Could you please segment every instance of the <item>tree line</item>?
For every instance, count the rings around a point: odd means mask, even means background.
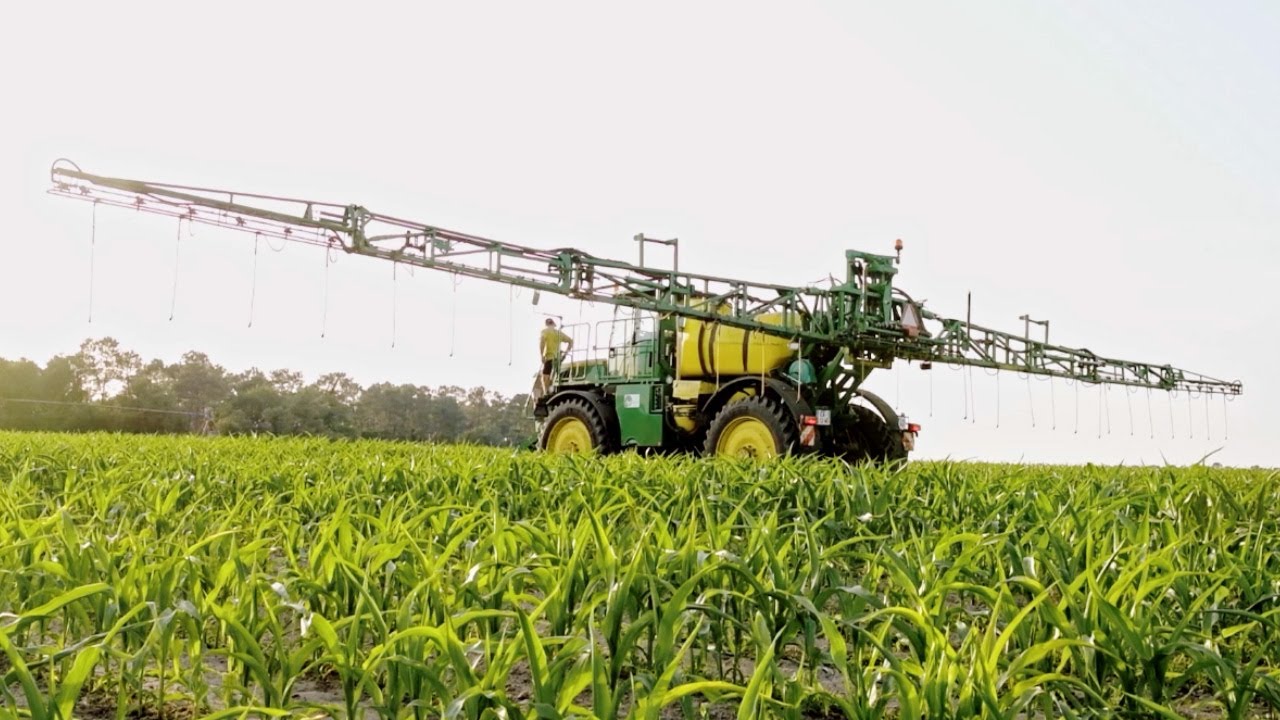
[[[528,411],[529,396],[523,393],[508,397],[482,388],[432,387],[405,384],[379,383],[364,387],[344,373],[329,373],[308,384],[298,372],[288,370],[229,372],[201,352],[186,352],[178,362],[146,361],[110,337],[85,340],[75,354],[55,356],[43,366],[29,360],[0,360],[0,429],[86,431],[94,430],[147,433],[291,434],[508,445],[527,444],[535,432]]]

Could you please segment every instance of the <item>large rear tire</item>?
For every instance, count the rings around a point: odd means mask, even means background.
[[[909,453],[903,443],[901,432],[890,426],[876,410],[862,405],[852,404],[836,432],[836,454],[852,464],[865,462],[884,463],[906,461]]]
[[[539,449],[552,453],[571,454],[605,454],[616,450],[617,440],[609,430],[608,422],[583,398],[571,398],[557,403],[550,408],[540,435],[538,445]]]
[[[798,440],[798,433],[787,409],[778,401],[767,396],[755,396],[731,403],[723,408],[712,421],[709,427],[703,453],[710,455],[767,459],[793,453]]]

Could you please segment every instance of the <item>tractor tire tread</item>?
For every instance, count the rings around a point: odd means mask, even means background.
[[[721,408],[707,428],[703,448],[703,454],[709,456],[717,455],[715,449],[719,442],[720,436],[729,422],[744,415],[749,415],[758,419],[766,424],[776,439],[781,438],[779,455],[787,455],[795,453],[799,443],[799,433],[785,405],[775,398],[765,395],[760,395],[729,403]]]
[[[907,460],[908,455],[901,438],[874,409],[857,404],[850,406],[854,420],[850,433],[859,433],[861,439],[846,446],[838,453],[847,461],[853,463],[869,460],[875,463],[882,463]]]
[[[538,448],[545,451],[552,428],[564,417],[575,417],[584,422],[590,433],[594,451],[600,454],[608,454],[618,451],[618,439],[615,432],[611,432],[609,422],[585,399],[578,397],[572,397],[553,403],[549,408],[538,442]]]

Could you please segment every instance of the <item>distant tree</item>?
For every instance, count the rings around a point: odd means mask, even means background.
[[[34,394],[38,399],[66,402],[86,402],[89,398],[88,394],[80,385],[75,365],[74,356],[59,356],[54,357],[47,363],[40,376],[38,387]]]
[[[361,395],[356,410],[357,427],[362,436],[387,439],[425,439],[425,432],[430,424],[429,407],[420,388],[410,385],[394,385],[390,383],[379,383],[365,389]]]
[[[491,425],[494,429],[488,444],[507,446],[525,446],[535,439],[535,427],[531,417],[531,397],[527,394],[518,394],[508,398],[503,398],[493,406]]]
[[[465,428],[463,432],[463,438],[470,442],[485,444],[491,444],[493,439],[498,433],[492,422],[492,410],[488,391],[483,388],[473,388],[464,394],[463,409],[465,420]]]
[[[452,392],[438,393],[427,395],[430,399],[428,419],[423,432],[419,439],[424,439],[440,442],[453,442],[463,438],[467,422],[467,415],[464,405],[458,398],[462,393],[459,388],[449,388],[449,390],[460,390],[456,393]]]
[[[103,401],[122,390],[132,376],[142,367],[141,357],[135,352],[123,350],[115,338],[107,337],[99,339],[88,339],[83,342],[78,353],[72,357],[72,367],[76,370],[82,389],[86,391],[92,400]]]
[[[169,367],[159,360],[153,360],[132,375],[123,389],[113,400],[116,404],[133,408],[144,408],[151,411],[135,410],[119,411],[115,420],[116,427],[108,428],[137,432],[182,432],[192,430],[189,417],[175,413],[180,412],[178,399],[174,391],[174,381]]]
[[[42,369],[35,363],[24,359],[19,361],[0,360],[0,426],[15,428],[38,428],[50,414],[52,407],[21,401],[32,399],[37,388],[42,384]]]
[[[308,386],[289,396],[284,405],[288,412],[280,420],[289,424],[287,428],[277,428],[277,432],[286,432],[292,434],[320,435],[330,437],[349,437],[355,434],[353,408],[340,402],[336,396],[312,386]]]
[[[528,415],[528,395],[505,396],[482,388],[465,389],[451,384],[433,389],[419,385],[382,383],[365,388],[343,372],[329,373],[307,385],[299,372],[283,369],[265,373],[256,368],[232,375],[201,352],[189,351],[174,365],[156,359],[145,363],[136,353],[123,349],[114,338],[87,339],[74,355],[53,357],[44,368],[28,360],[0,360],[0,427],[22,429],[101,430],[174,433],[204,431],[206,414],[211,412],[217,432],[321,435],[329,437],[367,437],[442,442],[462,440],[493,445],[525,444],[532,435],[533,425]]]
[[[216,411],[215,420],[217,432],[229,434],[256,433],[277,433],[279,426],[289,424],[281,422],[283,400],[282,396],[268,379],[259,370],[253,369],[234,378],[230,396]]]
[[[285,394],[298,392],[303,386],[303,379],[300,373],[294,371],[282,369],[274,370],[270,373],[270,381],[277,391]]]
[[[352,407],[357,403],[363,390],[359,384],[344,373],[340,372],[324,374],[311,386],[334,396],[339,402]]]
[[[182,356],[181,362],[167,368],[173,379],[173,391],[178,401],[178,407],[184,411],[194,414],[203,414],[206,410],[214,408],[228,399],[231,391],[231,383],[227,373],[222,367],[215,364],[204,353],[189,351]]]
[[[459,386],[451,385],[438,387],[433,393],[434,396],[440,398],[450,398],[460,403],[464,401],[468,392]]]
[[[30,398],[34,390],[40,386],[42,373],[40,366],[33,362],[25,359],[14,361],[0,359],[0,398]]]

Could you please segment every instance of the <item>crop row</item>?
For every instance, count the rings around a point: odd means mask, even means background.
[[[900,470],[852,467],[834,461],[790,459],[765,465],[682,458],[577,458],[463,447],[292,439],[139,437],[0,433],[0,717],[63,718],[75,715],[335,716],[400,718],[719,717],[1079,717],[1205,713],[1239,718],[1280,711],[1280,478],[1260,472],[1204,468],[1076,468],[917,463]]]

